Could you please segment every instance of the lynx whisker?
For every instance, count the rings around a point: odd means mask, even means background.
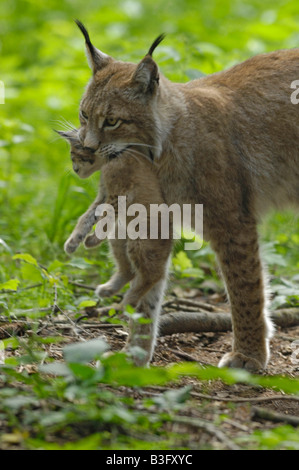
[[[69,121],[62,117],[61,119],[56,120],[52,120],[53,124],[54,123],[58,124],[63,127],[62,128],[63,131],[75,131],[76,129],[76,127]]]

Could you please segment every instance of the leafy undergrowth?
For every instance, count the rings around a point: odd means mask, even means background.
[[[64,261],[54,260],[47,266],[42,265],[29,253],[13,254],[3,241],[3,253],[10,267],[11,278],[0,285],[0,298],[2,314],[0,318],[0,362],[4,362],[0,368],[0,449],[7,449],[192,449],[299,449],[299,439],[294,428],[284,425],[258,425],[250,418],[251,401],[256,397],[265,396],[267,405],[277,392],[284,397],[299,394],[299,380],[293,378],[296,368],[286,370],[288,376],[280,376],[281,365],[278,359],[271,376],[255,376],[241,370],[226,370],[197,362],[177,363],[178,357],[168,357],[172,349],[185,342],[188,352],[193,341],[195,345],[193,352],[211,342],[212,347],[216,348],[217,334],[213,340],[198,334],[197,338],[180,335],[159,339],[154,365],[147,369],[133,367],[131,359],[120,353],[104,356],[108,346],[120,351],[126,336],[127,318],[135,312],[120,316],[112,307],[117,298],[98,301],[89,282],[100,271],[104,279],[110,276],[112,268],[104,248],[101,256],[94,260],[79,257]],[[178,246],[174,254],[171,273],[170,290],[174,296],[201,295],[214,292],[212,299],[223,302],[224,298],[215,271],[208,246],[203,247],[201,270],[196,267],[196,253],[188,257]],[[277,295],[280,304],[296,305],[297,299],[288,295],[295,289]],[[217,364],[220,356],[230,348],[230,340],[219,339],[219,355],[210,362]],[[280,264],[281,258],[272,245],[268,252],[268,263]],[[293,402],[293,407],[282,411],[297,415],[299,398]],[[201,289],[196,288],[192,275],[203,280]],[[241,393],[242,398],[249,398],[248,403],[234,403]],[[93,318],[98,306],[102,316]],[[276,278],[277,285],[282,285],[283,279]]]
[[[0,317],[0,359],[3,363],[0,367],[0,449],[149,449],[153,450],[172,449],[299,449],[298,433],[290,425],[257,425],[250,417],[250,402],[256,398],[265,397],[267,403],[276,403],[289,397],[295,408],[289,408],[286,412],[298,414],[299,390],[299,379],[279,375],[252,375],[242,370],[228,370],[193,362],[177,362],[178,358],[170,359],[172,341],[183,341],[190,346],[194,335],[184,339],[182,334],[167,338],[160,338],[154,365],[147,369],[135,367],[127,356],[122,353],[105,354],[109,348],[120,350],[125,336],[126,316],[117,315],[107,300],[107,313],[99,317],[93,317],[96,304],[93,293],[85,294],[86,285],[70,284],[62,264],[57,262],[47,269],[28,254],[18,254],[13,257],[22,273],[38,273],[40,277],[35,279],[36,284],[13,278],[1,286],[3,303],[9,311]],[[43,300],[40,306],[32,309],[27,307],[34,297],[36,306],[40,295]],[[180,269],[190,269],[189,264],[181,261]],[[195,344],[203,344],[203,338],[199,335]],[[69,269],[80,266],[79,258]],[[245,402],[237,402],[241,396]]]
[[[15,354],[7,358],[1,368],[0,409],[0,419],[2,431],[0,442],[1,448],[58,449],[160,449],[237,448],[269,447],[299,449],[299,435],[289,425],[269,430],[232,439],[219,430],[223,415],[219,415],[213,420],[207,418],[208,398],[194,408],[190,402],[192,386],[170,388],[163,392],[155,392],[155,387],[177,384],[187,376],[202,382],[219,380],[230,385],[238,383],[275,389],[285,393],[299,393],[299,380],[278,376],[255,376],[241,370],[228,370],[191,363],[180,363],[165,367],[137,368],[121,353],[115,353],[107,357],[102,356],[108,347],[102,338],[80,341],[64,346],[63,351],[64,360],[57,361],[53,360],[53,348],[57,352],[58,345],[67,338],[61,337],[42,337],[31,331],[27,341],[23,339],[5,340],[4,345],[15,349]],[[152,392],[142,396],[148,386]],[[205,433],[209,435],[209,439],[202,439]],[[178,432],[178,423],[184,431]]]

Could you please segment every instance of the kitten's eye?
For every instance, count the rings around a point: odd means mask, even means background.
[[[115,128],[119,126],[121,122],[121,120],[116,118],[107,118],[105,121],[104,126],[110,128]]]
[[[81,117],[85,120],[88,120],[88,115],[86,114],[87,113],[81,110],[80,115],[81,113]]]

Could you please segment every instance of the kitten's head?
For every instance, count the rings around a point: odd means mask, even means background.
[[[92,45],[87,31],[80,21],[76,21],[85,38],[88,62],[92,70],[93,75],[82,98],[80,106],[80,122],[81,126],[78,130],[78,137],[84,149],[91,152],[100,161],[99,165],[104,164],[108,159],[120,156],[123,151],[129,148],[133,152],[142,152],[153,159],[160,156],[162,145],[160,120],[157,102],[159,94],[159,70],[152,57],[153,51],[165,36],[159,36],[153,44],[144,58],[138,65],[131,63],[118,61],[101,52]]]
[[[79,177],[83,179],[87,178],[96,171],[101,169],[102,165],[100,159],[96,158],[95,153],[90,150],[85,149],[81,143],[79,139],[79,134],[78,129],[74,129],[70,131],[57,131],[58,134],[65,139],[70,143],[70,152],[73,168],[76,174],[77,173]]]

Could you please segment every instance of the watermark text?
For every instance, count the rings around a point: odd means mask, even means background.
[[[118,196],[118,203],[116,209],[112,204],[104,203],[97,207],[95,214],[98,219],[95,231],[96,236],[101,240],[108,239],[129,239],[133,240],[140,239],[148,239],[153,240],[162,239],[181,239],[181,228],[190,235],[190,241],[186,242],[184,248],[187,250],[197,250],[202,247],[203,239],[203,204],[184,204],[181,206],[178,204],[173,204],[169,206],[166,204],[151,204],[147,207],[142,204],[132,204],[127,207],[127,203],[126,196]]]

